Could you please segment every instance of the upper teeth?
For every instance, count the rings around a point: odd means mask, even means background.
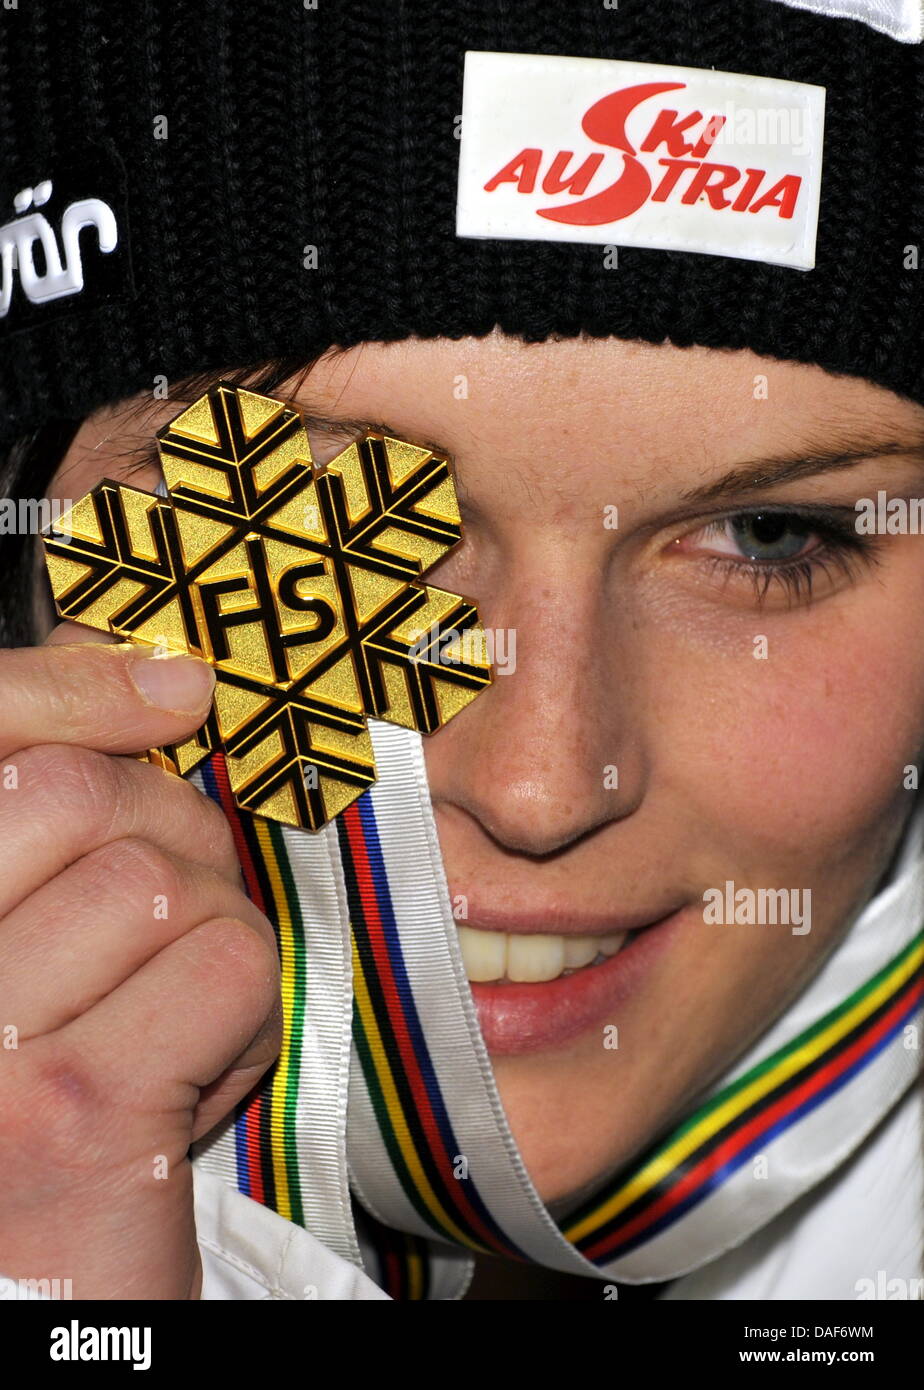
[[[600,954],[607,956],[616,955],[629,935],[625,932],[602,936],[567,936],[547,934],[524,935],[481,930],[459,925],[458,932],[462,957],[468,979],[473,982],[490,982],[506,978],[512,982],[539,982],[554,979],[564,972],[588,965]]]

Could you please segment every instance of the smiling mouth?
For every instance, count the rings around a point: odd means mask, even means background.
[[[458,935],[466,975],[471,983],[542,983],[598,966],[619,953],[631,934],[627,931],[603,935],[522,934],[480,929],[459,924]]]
[[[462,957],[484,1042],[492,1057],[525,1053],[560,1046],[614,1019],[631,998],[643,990],[657,962],[687,918],[685,904],[654,917],[650,914],[622,914],[617,921],[591,921],[566,911],[545,914],[504,912],[480,908],[474,925],[458,923],[457,928]],[[567,929],[553,934],[540,928],[554,925]]]

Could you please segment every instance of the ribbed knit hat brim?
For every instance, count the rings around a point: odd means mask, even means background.
[[[447,7],[428,0],[320,0],[314,10],[299,2],[188,0],[118,6],[98,0],[27,0],[0,23],[0,205],[12,217],[16,191],[52,179],[56,198],[100,197],[113,207],[125,232],[113,257],[91,256],[95,290],[43,305],[15,304],[0,325],[0,443],[55,416],[83,417],[99,405],[191,371],[293,353],[311,357],[328,345],[408,337],[482,335],[495,326],[528,339],[585,333],[756,351],[861,376],[924,401],[924,270],[908,269],[907,247],[924,238],[924,52],[848,20],[833,20],[765,0],[625,0],[612,10],[597,0],[457,0]],[[618,58],[764,75],[820,85],[828,90],[817,265],[809,272],[728,257],[632,248],[620,252],[618,274],[605,270],[598,245],[458,238],[455,214],[464,54],[470,49]]]

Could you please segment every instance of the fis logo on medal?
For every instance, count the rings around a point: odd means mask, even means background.
[[[214,704],[208,719],[192,738],[144,756],[183,776],[218,749],[224,750],[231,793],[239,807],[286,823],[316,830],[351,803],[377,779],[368,717],[430,734],[466,707],[492,679],[477,607],[461,596],[420,582],[423,575],[461,541],[461,525],[449,460],[425,447],[368,430],[323,467],[315,466],[300,413],[275,399],[220,382],[157,435],[167,498],[105,480],[72,507],[42,540],[58,615],[147,646],[204,657],[217,671]]]

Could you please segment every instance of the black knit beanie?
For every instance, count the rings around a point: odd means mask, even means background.
[[[484,335],[495,326],[528,340],[581,334],[738,348],[858,375],[924,402],[924,261],[918,271],[916,248],[924,239],[924,50],[851,19],[833,19],[770,0],[304,0],[23,0],[0,10],[0,216],[6,223],[44,209],[57,229],[67,208],[89,197],[104,201],[119,230],[118,246],[105,254],[106,227],[82,235],[84,288],[47,301],[30,298],[10,265],[7,310],[0,319],[0,446],[57,417],[79,419],[106,403],[192,372],[279,356],[312,358],[327,346],[408,337]],[[621,247],[617,274],[605,268],[601,245],[456,236],[455,214],[464,56],[467,50],[609,58],[758,75],[825,87],[827,103],[816,263],[811,271],[722,255]]]

